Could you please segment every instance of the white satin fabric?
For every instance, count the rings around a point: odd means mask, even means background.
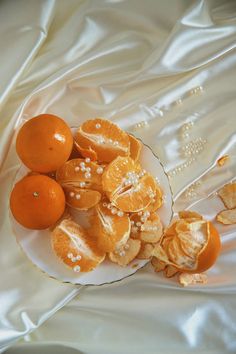
[[[168,280],[152,272],[149,266],[126,280],[108,286],[83,288],[62,284],[43,275],[27,261],[16,244],[8,218],[8,199],[15,173],[19,165],[14,146],[14,131],[24,120],[43,112],[54,113],[64,118],[72,126],[92,117],[99,116],[108,118],[140,137],[151,146],[169,172],[175,199],[175,211],[191,206],[212,220],[221,207],[214,193],[223,184],[235,178],[236,172],[236,99],[236,1],[187,1],[135,0],[119,1],[105,0],[97,1],[3,0],[0,4],[0,73],[0,160],[1,164],[0,187],[1,212],[0,217],[0,345],[1,351],[21,340],[9,353],[24,351],[28,341],[36,347],[42,344],[61,344],[87,354],[142,353],[236,352],[236,244],[235,227],[219,227],[222,236],[223,250],[217,264],[209,272],[209,285],[187,289],[180,288],[174,279]],[[229,153],[230,159],[221,169],[216,164],[217,158]],[[191,156],[185,154],[186,144],[192,144],[193,152]]]

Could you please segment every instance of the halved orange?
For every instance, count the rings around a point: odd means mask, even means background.
[[[103,201],[96,205],[94,209],[94,213],[91,217],[90,222],[91,226],[89,230],[90,235],[96,240],[96,243],[100,250],[106,252],[112,252],[115,250],[119,250],[127,241],[129,237],[130,233],[130,221],[128,216],[124,213],[113,206],[107,200],[103,200]]]
[[[137,212],[142,210],[150,204],[155,195],[155,181],[153,177],[142,170],[140,164],[136,162],[129,157],[118,157],[110,163],[105,170],[102,179],[103,189],[112,203],[120,209],[126,212]]]
[[[75,135],[75,140],[79,147],[81,149],[85,152],[90,151],[95,152],[99,161],[104,162],[110,162],[118,156],[128,156],[130,151],[130,142],[128,134],[122,130],[115,124],[107,120],[98,118],[96,119],[88,120],[81,125]]]

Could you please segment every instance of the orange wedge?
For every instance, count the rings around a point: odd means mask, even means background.
[[[126,244],[126,248],[120,252],[114,251],[116,252],[110,252],[109,254],[109,258],[112,262],[116,263],[121,266],[125,266],[135,259],[139,252],[141,247],[141,241],[139,240],[129,239]]]
[[[151,212],[154,212],[162,206],[163,202],[163,194],[161,189],[159,185],[156,182],[155,192],[155,196],[151,199],[151,203],[149,205],[147,209]]]
[[[85,189],[83,189],[75,187],[64,186],[64,190],[66,198],[66,201],[67,205],[78,210],[87,210],[93,207],[97,204],[98,204],[101,199],[101,193],[95,190]]]
[[[113,160],[118,156],[128,156],[130,151],[130,142],[128,134],[122,130],[115,124],[107,120],[96,118],[98,119],[89,120],[81,125],[76,133],[75,137],[75,141],[79,147],[79,148],[85,150],[94,152],[97,156],[97,159],[102,162],[109,162]],[[81,154],[83,151],[81,150]]]
[[[79,225],[72,220],[68,219],[64,219],[59,223],[53,231],[51,235],[51,239],[52,247],[58,257],[69,267],[75,272],[89,272],[95,268],[103,261],[105,257],[105,253],[100,252],[95,244],[90,238],[84,229]]]
[[[155,195],[155,181],[153,177],[140,168],[142,167],[129,157],[118,157],[108,165],[104,172],[102,179],[103,189],[112,203],[125,212],[137,212],[142,210],[150,204]]]
[[[89,230],[90,235],[96,240],[96,243],[101,251],[107,252],[111,252],[115,250],[119,250],[127,241],[129,237],[130,233],[130,221],[128,216],[123,212],[119,210],[108,201],[103,201],[96,205],[94,213],[91,217],[90,222],[91,226]]]
[[[56,173],[56,180],[63,186],[68,186],[80,188],[85,189],[91,189],[101,191],[102,185],[102,176],[104,168],[103,166],[96,164],[98,163],[92,162],[89,158],[83,159],[79,158],[77,159],[73,159],[68,161],[59,168]]]

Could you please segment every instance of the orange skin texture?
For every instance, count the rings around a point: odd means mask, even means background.
[[[30,229],[45,229],[55,224],[62,215],[65,209],[65,196],[62,188],[55,180],[43,175],[32,175],[25,177],[15,184],[10,197],[10,209],[15,219],[24,227]],[[34,195],[35,192],[38,195]]]
[[[69,127],[61,118],[50,114],[42,114],[35,117],[26,122],[19,130],[16,141],[16,150],[19,157],[26,166],[33,171],[44,173],[54,171],[67,161],[72,151],[73,145],[73,137]]]

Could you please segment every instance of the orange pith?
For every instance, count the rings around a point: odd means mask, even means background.
[[[55,224],[62,215],[65,208],[65,198],[64,193],[60,185],[52,179],[43,175],[32,175],[25,177],[15,184],[10,197],[10,207],[13,215],[18,222],[25,227],[31,229],[45,229]]]
[[[107,120],[96,118],[98,119],[89,120],[82,124],[77,131],[75,136],[75,140],[78,145],[80,149],[93,151],[97,156],[97,160],[104,162],[109,162],[118,156],[128,156],[130,149],[130,144],[128,134],[123,131],[115,124]]]
[[[30,169],[37,172],[45,173],[54,171],[58,168],[69,158],[73,145],[73,138],[69,126],[60,118],[56,116],[48,114],[42,114],[27,121],[19,130],[16,141],[16,150],[23,163]]]
[[[118,210],[107,201],[103,201],[96,205],[95,209],[90,222],[91,226],[89,230],[91,237],[95,239],[98,247],[101,251],[107,252],[111,252],[115,250],[115,249],[119,249],[122,245],[126,243],[129,237],[130,233],[130,221],[128,216],[124,213]]]

